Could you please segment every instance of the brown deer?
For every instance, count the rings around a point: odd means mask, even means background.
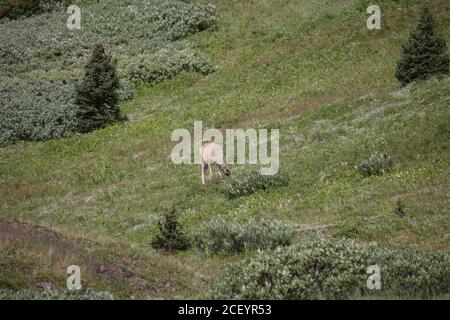
[[[222,181],[223,183],[223,174],[227,176],[231,175],[231,171],[228,166],[224,163],[223,151],[222,147],[218,144],[214,142],[203,142],[200,150],[201,162],[201,172],[202,184],[205,185],[205,173],[209,168],[209,178],[211,182],[213,176],[212,169],[212,165],[216,165],[219,167]]]

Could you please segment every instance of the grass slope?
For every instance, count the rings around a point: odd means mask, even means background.
[[[135,100],[122,104],[131,121],[127,124],[114,126],[86,135],[39,143],[22,142],[0,150],[0,216],[7,219],[16,219],[56,230],[68,237],[89,239],[101,247],[116,244],[133,251],[143,259],[156,256],[164,262],[177,265],[186,272],[171,275],[175,280],[185,284],[164,297],[204,297],[206,281],[234,257],[203,257],[193,250],[173,256],[160,256],[148,245],[155,232],[155,222],[164,206],[174,201],[182,213],[181,221],[190,229],[217,216],[245,221],[252,217],[276,218],[297,226],[299,233],[298,241],[317,231],[334,238],[349,237],[361,241],[375,241],[380,244],[410,247],[422,250],[450,252],[450,163],[449,142],[450,134],[450,79],[434,80],[400,89],[393,75],[400,47],[414,23],[419,1],[382,1],[383,19],[382,31],[369,32],[366,27],[366,1],[316,1],[296,0],[254,1],[213,1],[221,18],[219,31],[197,34],[190,37],[218,66],[217,72],[208,76],[186,73],[152,87],[139,87]],[[204,125],[223,129],[252,127],[281,128],[281,167],[291,173],[291,183],[286,187],[231,200],[224,194],[222,185],[200,186],[197,166],[175,166],[170,161],[170,133],[177,128],[193,129],[193,120],[204,120]],[[394,171],[381,177],[362,178],[352,167],[376,151],[389,153],[394,161]],[[444,0],[433,0],[430,6],[440,22],[440,30],[448,40],[450,33],[450,7]],[[393,212],[397,198],[406,204],[405,218],[397,217]],[[233,175],[243,174],[248,168],[234,166]],[[130,288],[125,288],[117,295],[130,297]],[[34,279],[22,282],[22,287],[32,286]],[[152,271],[159,278],[157,265]],[[147,296],[159,296],[150,291]]]

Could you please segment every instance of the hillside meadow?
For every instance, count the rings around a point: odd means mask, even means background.
[[[208,72],[178,69],[160,81],[132,81],[133,99],[124,99],[119,106],[129,121],[83,135],[75,134],[46,141],[18,141],[0,148],[0,297],[40,297],[41,292],[51,290],[50,297],[60,297],[65,288],[66,269],[69,264],[81,265],[83,287],[95,290],[81,297],[108,298],[112,295],[119,298],[287,298],[282,289],[277,296],[249,296],[247,291],[224,287],[222,274],[267,262],[272,254],[214,242],[218,234],[270,234],[269,243],[254,244],[267,251],[280,244],[301,248],[316,240],[333,257],[358,252],[358,265],[375,257],[357,246],[375,246],[381,250],[405,250],[404,266],[409,271],[413,261],[423,270],[435,260],[430,278],[442,279],[434,292],[421,289],[431,284],[422,273],[411,281],[419,290],[406,294],[401,283],[375,295],[380,298],[449,298],[450,291],[450,198],[450,77],[441,76],[402,87],[393,75],[401,47],[415,23],[421,0],[378,1],[383,13],[381,30],[369,31],[366,26],[368,0],[328,1],[285,0],[235,1],[201,0],[194,3],[204,9],[215,5],[214,18],[205,10],[206,19],[212,18],[217,27],[191,31],[181,26],[183,41],[177,45],[172,42],[162,44],[207,60]],[[179,127],[193,131],[194,120],[202,120],[205,128],[258,128],[280,129],[280,168],[289,176],[289,182],[281,186],[230,199],[223,184],[201,185],[199,165],[174,165],[169,158],[174,144],[170,139],[171,132]],[[9,85],[5,78],[19,77],[25,87],[32,81],[66,76],[75,81],[88,51],[84,46],[79,57],[39,60],[39,65],[2,65],[1,85]],[[184,251],[169,254],[155,250],[149,245],[157,232],[157,222],[166,208],[176,206],[180,221],[189,235],[200,231],[205,242]],[[392,160],[392,169],[380,176],[363,177],[354,167],[377,152],[387,154]],[[445,0],[430,0],[430,7],[439,23],[439,30],[448,43],[450,32],[450,5]],[[335,288],[347,285],[346,278],[329,284],[335,295],[328,296],[312,291],[296,298],[362,298],[352,287],[345,294]],[[140,55],[115,43],[106,43],[123,66],[131,66]],[[37,20],[65,14],[56,12],[10,22],[25,27]],[[232,168],[232,179],[243,177],[255,167],[235,164]],[[273,255],[287,261],[299,259],[293,249]],[[143,42],[143,55],[152,54],[153,41]],[[376,252],[375,256],[390,261],[392,255]],[[404,206],[404,215],[396,214],[399,200]],[[71,68],[60,69],[63,60],[71,61]],[[129,47],[138,49],[141,43],[138,37]],[[297,288],[313,288],[302,282]],[[391,276],[402,274],[392,269]]]

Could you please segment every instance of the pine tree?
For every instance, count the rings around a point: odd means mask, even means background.
[[[417,26],[410,34],[409,38],[403,46],[401,56],[398,62],[395,77],[404,85],[418,79],[427,79],[433,75],[441,73],[444,74],[449,72],[449,65],[450,59],[447,50],[446,42],[436,31],[437,24],[428,7],[424,6],[421,10]]]
[[[151,243],[152,247],[156,249],[161,249],[170,252],[187,249],[190,245],[188,238],[184,231],[183,225],[180,224],[177,219],[177,214],[174,205],[172,208],[164,213],[163,219],[158,222],[158,226],[159,232],[154,238]]]
[[[77,131],[82,132],[89,132],[95,129],[104,127],[108,124],[117,121],[121,120],[118,104],[118,95],[119,81],[116,70],[116,64],[110,55],[106,53],[104,46],[101,44],[96,44],[90,61],[86,64],[84,79],[77,88],[75,101],[78,106],[77,115]]]

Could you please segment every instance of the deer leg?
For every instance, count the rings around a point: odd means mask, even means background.
[[[205,181],[204,170],[205,172],[204,168],[204,164],[202,161],[201,168],[201,174],[202,184],[205,185]]]
[[[211,163],[209,166],[209,170],[210,182],[212,182],[213,178],[212,167]]]

